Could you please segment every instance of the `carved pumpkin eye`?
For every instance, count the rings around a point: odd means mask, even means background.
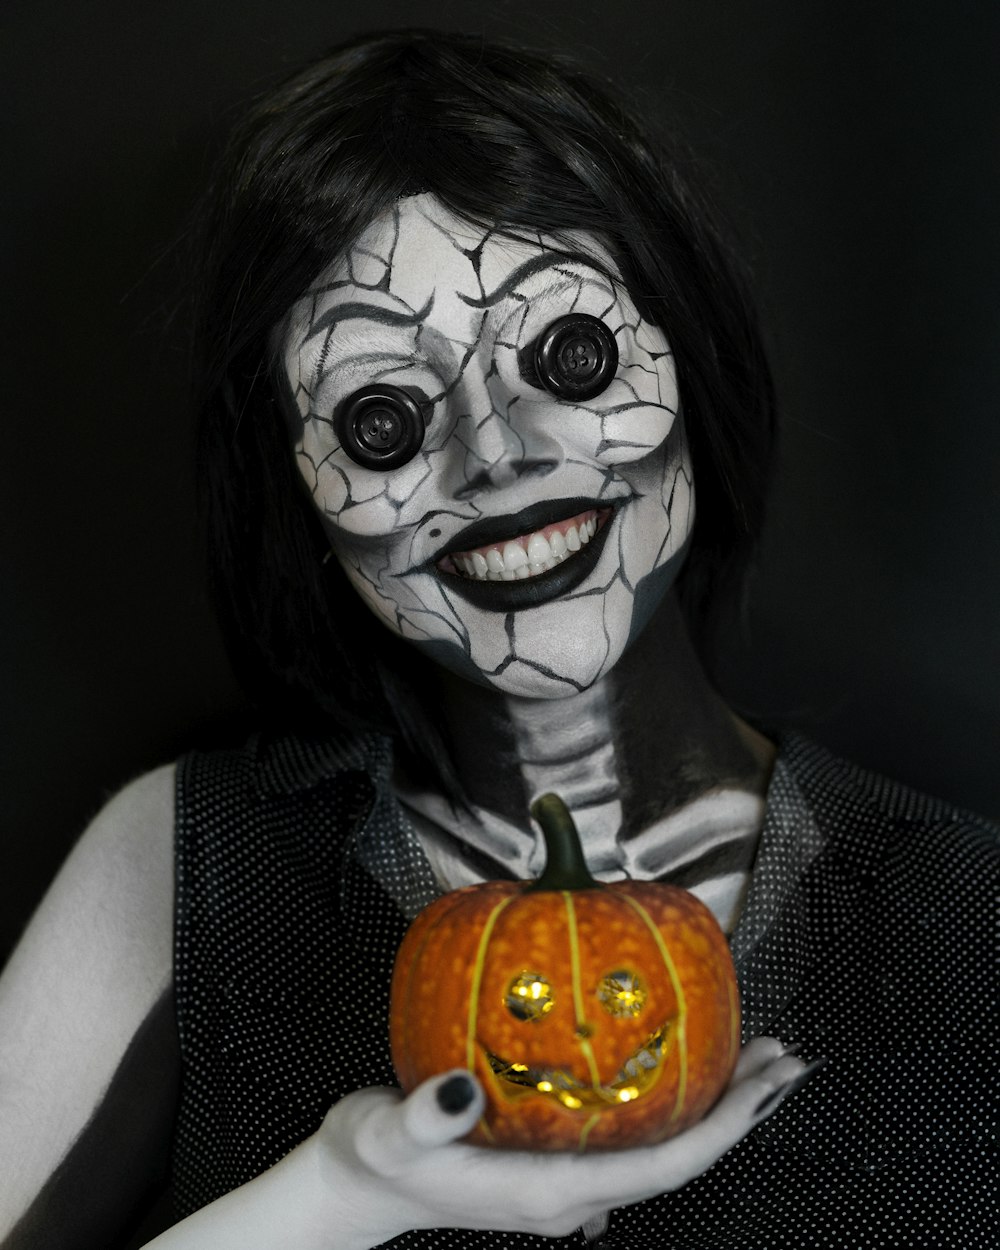
[[[608,973],[597,985],[597,996],[605,1010],[615,1018],[635,1018],[643,1011],[647,997],[647,991],[636,973],[626,970],[616,970]]]
[[[524,972],[511,981],[504,1001],[507,1008],[517,1019],[524,1021],[538,1021],[555,1007],[551,983],[541,974],[533,972]]]
[[[421,446],[426,431],[422,407],[408,391],[390,384],[373,384],[359,389],[347,398],[335,416],[335,430],[346,453],[357,463],[367,468],[385,471],[396,468],[412,459]]]
[[[596,317],[581,313],[567,315],[557,319],[542,334],[535,345],[533,363],[535,376],[543,387],[558,398],[574,401],[580,401],[592,398],[606,389],[615,375],[619,357],[616,339],[611,330]]]

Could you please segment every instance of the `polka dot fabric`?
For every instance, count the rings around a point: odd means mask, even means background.
[[[762,1250],[773,1247],[998,1248],[997,1085],[997,907],[1000,883],[999,832],[987,823],[880,779],[795,736],[784,740],[768,797],[767,818],[750,893],[732,944],[743,992],[745,1036],[770,1033],[828,1061],[818,1076],[706,1174],[676,1194],[615,1211],[599,1244],[643,1250]],[[394,1083],[387,1043],[388,981],[407,912],[435,894],[432,874],[388,787],[390,752],[380,739],[322,742],[258,737],[241,750],[187,756],[178,772],[176,992],[184,1074],[174,1158],[175,1194],[183,1215],[250,1179],[315,1130],[332,1102],[357,1087]],[[427,1230],[402,1234],[393,1247],[543,1247],[545,1240],[524,1235]],[[579,1232],[563,1244],[586,1245]]]

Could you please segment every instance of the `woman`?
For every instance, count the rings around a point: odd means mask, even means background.
[[[12,1032],[8,1070],[43,1074],[16,1090],[6,1132],[31,1143],[16,1184],[9,1245],[109,1241],[173,1131],[173,1173],[182,1221],[157,1246],[421,1244],[520,1244],[523,1234],[589,1236],[641,1245],[779,1245],[912,1232],[936,1244],[958,1226],[973,1245],[986,1185],[944,1213],[936,1193],[988,1166],[971,1120],[987,1086],[973,1079],[991,1048],[981,917],[996,850],[986,826],[873,779],[797,739],[775,745],[724,707],[705,676],[688,632],[704,647],[710,614],[744,562],[760,525],[772,424],[771,385],[742,285],[705,206],[620,108],[574,69],[436,32],[379,36],[343,47],[266,98],[242,128],[216,195],[205,281],[201,464],[218,599],[239,666],[258,694],[269,728],[238,750],[191,756],[134,784],[108,808],[71,858],[6,977],[4,1020],[31,999],[30,1026]],[[540,860],[526,805],[542,788],[559,790],[575,812],[592,868],[604,877],[670,877],[699,893],[729,933],[742,980],[746,1038],[770,1031],[831,1062],[809,1091],[757,1126],[805,1069],[769,1039],[748,1045],[731,1091],[702,1126],[655,1150],[578,1158],[498,1154],[461,1145],[482,1097],[467,1075],[448,1074],[398,1101],[384,1037],[388,972],[408,917],[443,889],[488,877],[533,875]],[[931,1048],[910,1039],[945,983],[954,995]],[[911,1118],[871,1114],[880,1097]]]

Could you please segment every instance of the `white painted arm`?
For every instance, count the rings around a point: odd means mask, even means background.
[[[112,1244],[152,1178],[165,1146],[177,1078],[171,1009],[173,873],[173,767],[164,767],[129,785],[104,808],[78,842],[34,916],[0,979],[0,1244],[18,1250],[57,1243],[63,1250]]]

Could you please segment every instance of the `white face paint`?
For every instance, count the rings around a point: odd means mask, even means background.
[[[324,520],[334,554],[367,604],[390,628],[454,670],[509,694],[551,698],[587,688],[611,669],[653,610],[678,569],[693,520],[691,475],[672,358],[662,333],[639,317],[604,249],[591,237],[575,240],[575,249],[546,236],[475,230],[427,194],[402,200],[393,213],[377,221],[293,308],[282,330],[284,363],[301,424],[294,439],[298,465]],[[425,408],[426,434],[413,459],[391,470],[364,467],[349,457],[335,431],[335,414],[356,390],[373,383],[389,383],[410,393]],[[572,311],[598,317],[614,335],[620,356],[617,371],[603,392],[585,401],[562,400],[544,389],[525,362],[546,327]]]

